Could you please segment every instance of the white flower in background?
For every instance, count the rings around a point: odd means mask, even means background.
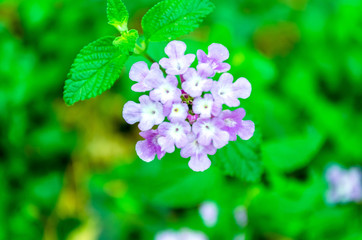
[[[362,201],[362,173],[359,167],[353,167],[349,169],[344,169],[337,165],[333,165],[327,169],[326,174],[326,179],[328,183],[329,187],[326,193],[326,198],[327,202],[331,204],[340,203],[354,202],[358,202]]]
[[[202,219],[204,223],[207,227],[212,227],[216,224],[218,216],[218,208],[216,204],[216,203],[209,201],[205,201],[207,202],[203,202],[199,208],[199,212]]]
[[[199,231],[195,231],[190,229],[184,228],[179,231],[171,230],[166,230],[159,233],[155,236],[155,240],[208,240],[208,238],[203,232]]]
[[[237,224],[241,227],[245,227],[247,225],[248,221],[246,208],[243,206],[239,206],[234,209],[234,217],[236,221]]]

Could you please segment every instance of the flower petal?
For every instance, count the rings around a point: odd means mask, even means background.
[[[136,144],[136,152],[139,157],[144,161],[148,162],[152,161],[155,157],[156,153],[156,151],[154,151],[154,147],[150,146],[147,140],[142,140],[144,141],[138,141]]]
[[[251,85],[249,81],[245,78],[241,77],[243,78],[239,78],[233,85],[234,92],[234,96],[237,98],[241,98],[245,99],[249,97],[251,93]]]
[[[140,121],[141,115],[141,109],[140,104],[138,104],[132,101],[128,101],[124,106],[123,108],[123,112],[122,113],[123,117],[128,124],[133,124]]]
[[[184,56],[184,54],[186,50],[186,45],[184,42],[175,40],[167,44],[167,45],[165,48],[165,52],[169,57],[170,58],[178,58]]]
[[[141,61],[133,64],[130,70],[129,74],[129,78],[133,81],[139,82],[143,80],[148,75],[149,71],[147,63],[143,61]]]
[[[238,132],[238,136],[239,135],[241,139],[246,140],[250,139],[253,135],[255,130],[255,125],[252,121],[248,120],[244,121],[242,121],[242,126]]]
[[[207,155],[205,154],[196,154],[198,155],[191,156],[190,160],[188,164],[190,168],[194,171],[201,171],[201,172],[206,170],[207,169],[211,166],[211,162]]]
[[[216,43],[212,43],[208,48],[208,57],[212,58],[216,60],[218,61],[216,62],[222,62],[228,59],[229,57],[229,52],[227,48],[221,44]]]

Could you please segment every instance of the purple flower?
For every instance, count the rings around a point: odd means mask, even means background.
[[[184,42],[178,41],[174,40],[176,41],[171,41],[165,48],[165,52],[168,56],[170,58],[162,58],[159,62],[161,66],[165,69],[167,74],[174,75],[184,74],[190,66],[195,59],[195,55],[193,54],[189,54],[185,55],[186,48],[186,44]]]
[[[207,146],[201,145],[196,138],[194,134],[189,134],[188,137],[189,141],[187,145],[181,149],[181,155],[184,159],[185,158],[191,157],[189,162],[188,164],[190,168],[194,171],[204,171],[210,167],[211,163],[211,162],[207,155],[214,155],[216,152],[216,148],[211,144]]]
[[[221,148],[227,144],[229,140],[229,136],[228,132],[222,130],[221,128],[223,127],[224,123],[221,119],[217,118],[212,118],[214,119],[199,119],[193,124],[192,128],[192,132],[196,135],[198,143],[202,145],[207,146],[211,144],[212,143],[214,147],[218,149]]]
[[[169,153],[170,153],[174,152],[175,148],[175,144],[177,148],[181,148],[185,146],[188,142],[187,134],[189,134],[191,130],[191,128],[190,124],[185,121],[179,121],[181,122],[176,122],[172,123],[166,122],[162,123],[158,128],[159,132],[162,136],[158,138],[158,142],[161,147],[161,149]]]
[[[217,43],[212,43],[208,48],[208,55],[206,55],[204,51],[200,50],[197,51],[197,56],[199,63],[199,65],[204,65],[203,67],[212,69],[214,72],[208,76],[214,76],[216,71],[217,72],[226,72],[230,70],[230,65],[226,63],[222,63],[229,58],[229,53],[226,47],[222,45]]]
[[[168,116],[166,117],[172,122],[181,121],[185,120],[188,114],[188,105],[185,103],[174,103],[170,108],[170,109],[166,111]]]
[[[188,113],[187,118],[190,124],[192,124],[197,121],[197,120],[199,117],[199,115],[198,114],[192,115],[193,114],[189,114]]]
[[[207,236],[203,233],[199,231],[196,231],[185,228],[184,228],[179,231],[172,230],[168,230],[161,232],[156,235],[155,240],[208,240]]]
[[[223,45],[214,43],[208,47],[208,56],[201,50],[197,51],[198,63],[196,68],[189,68],[195,59],[195,54],[186,54],[186,44],[180,41],[172,41],[164,48],[168,58],[163,58],[158,62],[167,72],[166,78],[157,63],[152,64],[151,68],[144,62],[137,62],[130,69],[130,79],[136,82],[131,89],[138,92],[150,91],[149,96],[144,95],[139,98],[140,104],[130,101],[125,104],[122,113],[126,122],[130,124],[139,123],[140,135],[146,139],[135,144],[137,153],[143,161],[152,161],[157,154],[160,159],[166,153],[174,152],[176,148],[181,148],[181,156],[189,159],[189,167],[195,171],[204,171],[212,165],[208,155],[215,154],[217,149],[221,148],[231,141],[236,140],[238,135],[245,140],[253,136],[255,128],[253,121],[243,120],[246,111],[241,108],[232,111],[228,110],[222,111],[223,103],[233,108],[240,105],[239,98],[248,98],[251,92],[251,84],[244,78],[240,78],[233,82],[233,76],[228,73],[222,74],[217,82],[211,79],[217,72],[221,73],[230,70],[230,65],[223,62],[229,58],[229,52]],[[211,211],[210,204],[201,207],[200,212],[206,224],[210,226],[214,223],[215,211]],[[169,237],[178,239],[181,235],[165,235]],[[181,239],[188,239],[187,235],[183,234]],[[156,130],[151,130],[155,125],[159,125]],[[181,82],[181,89],[179,88],[178,78]],[[209,221],[202,215],[208,215]],[[164,122],[166,115],[167,117],[168,122]]]
[[[205,94],[203,98],[201,97],[195,98],[193,102],[193,112],[197,114],[200,114],[200,118],[210,118],[212,114],[213,115],[216,116],[220,113],[222,109],[222,105],[219,102],[215,101],[214,100],[211,94]]]
[[[158,143],[158,140],[160,136],[158,130],[149,130],[144,132],[140,132],[140,135],[146,140],[136,142],[136,151],[138,156],[144,161],[149,162],[153,160],[157,154],[158,159],[160,159],[165,155],[165,151],[161,151],[161,147]]]
[[[212,79],[207,78],[207,76],[201,74],[204,72],[198,71],[197,71],[193,68],[189,68],[183,76],[184,80],[185,80],[182,84],[182,89],[188,94],[192,97],[200,97],[203,92],[210,91],[212,86]]]
[[[255,126],[253,122],[249,120],[242,121],[243,117],[244,119],[245,114],[245,110],[241,108],[240,108],[233,111],[227,110],[222,111],[218,118],[224,121],[224,125],[221,129],[229,133],[230,138],[229,139],[230,141],[234,141],[237,139],[237,135],[239,135],[241,139],[246,140],[250,139],[253,135],[255,130]]]
[[[180,101],[181,91],[178,87],[177,89],[178,82],[177,78],[175,76],[171,75],[167,75],[167,77],[165,78],[160,79],[155,89],[150,92],[150,98],[155,101],[159,101],[163,104],[170,105],[174,102]]]
[[[152,101],[147,95],[143,95],[139,98],[140,104],[130,101],[125,104],[123,108],[123,117],[127,123],[132,124],[137,123],[135,122],[140,122],[138,126],[141,131],[146,131],[150,129],[155,125],[159,124],[163,121],[165,117],[163,113],[163,108],[161,103]]]
[[[329,188],[326,194],[327,200],[331,204],[335,203],[358,202],[362,201],[362,174],[360,169],[356,167],[353,167],[349,169],[344,169],[336,165],[334,165],[327,169],[326,178],[328,182]]]
[[[204,223],[207,227],[212,227],[216,224],[218,216],[218,208],[215,202],[209,201],[205,201],[207,202],[203,202],[199,208],[199,213]]]
[[[131,88],[133,91],[138,92],[143,92],[151,90],[154,88],[154,81],[160,78],[163,78],[163,74],[159,67],[158,63],[153,63],[149,71],[148,66],[146,62],[140,61],[132,65],[129,75],[130,79],[137,82]]]
[[[212,87],[211,92],[215,100],[216,100],[230,107],[236,107],[240,105],[239,97],[244,99],[249,97],[251,92],[251,85],[249,81],[245,78],[240,78],[235,82],[233,84],[233,76],[228,73],[223,73],[218,81],[214,81]]]

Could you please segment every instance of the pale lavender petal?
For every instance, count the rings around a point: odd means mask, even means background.
[[[176,76],[172,75],[167,75],[166,78],[166,82],[169,82],[170,84],[171,85],[177,87],[178,83],[178,80]]]
[[[217,149],[211,144],[207,146],[203,146],[203,153],[210,155],[214,155],[216,153]]]
[[[156,156],[156,152],[152,146],[150,148],[150,145],[148,141],[146,140],[142,140],[144,141],[138,141],[136,144],[136,152],[139,157],[144,161],[148,162],[152,161],[155,157]]]
[[[165,48],[165,53],[171,58],[178,58],[184,56],[184,54],[186,50],[186,45],[184,42],[175,40],[170,42],[169,42]]]
[[[220,82],[220,86],[227,85],[231,85],[233,82],[233,78],[232,74],[228,73],[223,73],[220,77],[218,81],[219,84]]]
[[[144,84],[151,87],[151,89],[153,88],[157,88],[164,80],[163,72],[161,70],[158,64],[159,63],[153,63],[151,67],[151,69],[149,73],[144,80]]]
[[[190,168],[194,171],[198,172],[201,171],[201,172],[206,170],[207,169],[211,166],[211,162],[207,155],[205,154],[197,154],[199,155],[191,156],[190,160],[188,164]]]
[[[197,53],[197,57],[200,64],[200,62],[202,63],[206,63],[208,60],[208,58],[206,54],[203,50],[198,50]]]
[[[163,151],[167,151],[165,152],[171,153],[175,151],[175,146],[173,140],[168,137],[159,137],[157,141],[159,142],[157,143],[161,146],[161,150]]]
[[[214,59],[218,61],[216,62],[222,62],[228,59],[229,57],[229,52],[227,48],[221,44],[216,43],[212,43],[208,48],[208,57]]]
[[[171,127],[171,123],[167,122],[163,122],[163,123],[159,125],[157,131],[158,129],[158,133],[162,136],[167,136],[167,132],[170,128]]]
[[[206,63],[202,63],[202,62],[197,65],[197,70],[200,76],[206,78],[210,77],[214,75],[214,71],[210,66],[210,64]]]
[[[132,101],[130,101],[126,103],[123,108],[123,114],[122,112],[123,117],[128,124],[133,124],[140,121],[141,115],[141,109],[140,104],[138,104]]]
[[[248,120],[244,121],[242,121],[242,125],[239,131],[238,130],[238,135],[239,135],[241,139],[246,140],[250,139],[253,135],[255,130],[255,125],[252,121]]]
[[[144,84],[144,82],[141,82],[137,83],[131,86],[131,90],[135,92],[143,92],[148,91],[152,89],[153,88],[149,86]]]
[[[188,144],[184,145],[186,146],[182,148],[180,154],[183,158],[187,158],[195,154],[197,149],[196,148],[196,143],[195,145],[196,137],[194,134],[191,133],[187,135]]]
[[[181,148],[185,147],[188,143],[188,140],[185,135],[185,138],[182,138],[175,142],[175,144],[177,148]]]
[[[251,93],[251,85],[249,81],[245,78],[239,78],[233,85],[235,97],[238,98],[242,98],[244,99],[249,97]]]
[[[193,63],[195,59],[195,55],[193,54],[186,54],[183,59],[184,61],[184,65],[188,67],[185,68],[187,68]]]
[[[198,141],[201,145],[206,146],[211,144],[211,141],[213,136],[204,134],[199,134],[198,137]],[[195,131],[194,133],[196,134]]]
[[[223,147],[227,144],[229,140],[229,136],[228,132],[220,130],[218,131],[217,131],[213,137],[213,145],[218,149]]]
[[[149,118],[142,118],[140,121],[139,125],[138,123],[138,128],[142,131],[146,131],[151,129],[155,124],[154,125],[154,120]]]
[[[219,63],[215,69],[214,70],[221,73],[221,72],[225,72],[229,71],[231,67],[230,64],[226,63]]]
[[[220,113],[222,109],[222,106],[221,101],[220,103],[217,99],[216,102],[215,100],[212,107],[212,111],[211,112],[213,116],[218,116]]]
[[[197,121],[192,125],[192,132],[196,135],[198,135],[200,133],[202,124],[203,124],[204,120],[202,119],[201,119]]]
[[[129,74],[129,78],[133,81],[139,82],[143,80],[148,75],[149,71],[147,63],[143,61],[141,61],[133,64],[130,70]]]
[[[231,96],[228,96],[224,98],[224,102],[227,106],[232,107],[238,107],[240,105],[240,101],[238,100],[239,99]]]
[[[152,101],[148,95],[143,95],[139,97],[139,100],[141,104],[146,105],[150,103],[152,103]]]

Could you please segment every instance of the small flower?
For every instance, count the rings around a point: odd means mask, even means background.
[[[159,67],[158,63],[153,63],[149,71],[148,66],[146,62],[140,61],[132,65],[129,75],[130,79],[137,82],[131,88],[133,91],[138,92],[143,92],[151,90],[154,88],[154,81],[160,78],[163,78],[163,74]]]
[[[189,141],[187,145],[181,149],[181,156],[185,158],[191,157],[189,162],[188,164],[191,169],[195,171],[203,171],[209,168],[211,164],[211,162],[207,155],[214,155],[216,152],[216,148],[211,144],[207,146],[201,145],[193,134],[189,134],[188,139],[189,137]]]
[[[230,138],[229,139],[230,141],[234,141],[237,139],[237,135],[239,135],[241,139],[246,140],[250,139],[253,135],[255,130],[255,125],[252,121],[248,120],[241,120],[244,118],[245,114],[245,110],[241,108],[240,108],[233,111],[227,110],[222,111],[220,115],[219,114],[219,119],[223,120],[224,121],[224,125],[221,129],[229,133]]]
[[[139,140],[136,144],[136,151],[138,156],[143,160],[147,162],[149,162],[153,160],[157,154],[158,159],[160,159],[165,155],[165,151],[161,151],[161,147],[158,143],[158,140],[160,136],[158,130],[149,130],[144,132],[140,132],[140,135],[146,140],[140,141]]]
[[[202,232],[200,231],[196,231],[186,228],[184,228],[179,231],[171,230],[166,230],[157,234],[155,238],[155,240],[208,240],[207,236]]]
[[[197,114],[200,114],[200,118],[210,118],[212,114],[213,115],[216,116],[220,113],[222,108],[221,104],[218,103],[220,102],[214,101],[214,100],[211,94],[205,94],[205,95],[202,99],[202,97],[195,98],[193,102],[193,112]]]
[[[230,65],[226,63],[222,63],[229,58],[229,53],[226,47],[222,45],[217,43],[212,43],[208,48],[208,55],[206,55],[204,51],[200,50],[197,51],[197,56],[199,63],[199,65],[203,64],[205,68],[206,67],[213,69],[214,71],[215,72],[208,76],[214,76],[216,71],[217,72],[226,72],[230,70]]]
[[[152,101],[147,95],[144,95],[139,98],[140,104],[138,104],[132,101],[127,102],[124,106],[123,111],[123,116],[126,122],[130,124],[133,124],[137,122],[140,122],[138,126],[141,131],[146,131],[151,129],[154,125],[158,125],[163,121],[165,117],[163,113],[163,108],[161,103]]]
[[[216,224],[218,216],[218,209],[217,204],[211,201],[205,201],[207,202],[203,202],[199,208],[199,212],[202,219],[204,223],[207,227],[212,227]]]
[[[212,87],[211,92],[215,100],[216,100],[230,107],[236,107],[240,105],[239,97],[244,99],[249,97],[251,92],[251,85],[249,81],[245,78],[240,78],[235,82],[233,84],[233,77],[230,73],[225,73],[220,76],[219,82],[214,81]]]
[[[200,72],[195,70],[194,68],[189,68],[183,76],[184,80],[185,80],[182,84],[182,89],[192,97],[200,97],[203,92],[210,91],[210,90],[212,86],[212,79],[210,79],[200,74]]]
[[[191,130],[190,124],[185,121],[179,121],[181,122],[176,122],[172,123],[166,122],[162,123],[158,128],[159,132],[162,136],[158,138],[158,142],[161,147],[161,149],[169,153],[170,153],[174,152],[175,148],[175,144],[177,148],[182,148],[188,143],[187,134],[189,134]]]
[[[199,119],[193,124],[192,128],[192,132],[196,135],[198,143],[202,145],[207,146],[211,144],[212,143],[214,147],[218,149],[221,148],[227,144],[229,140],[229,136],[228,132],[222,130],[223,125],[223,121],[221,119],[217,118],[212,118],[214,119]]]
[[[327,169],[326,178],[328,182],[329,188],[326,194],[327,201],[332,204],[337,203],[358,202],[362,201],[362,174],[360,169],[356,167],[353,167],[349,169],[344,169],[337,165],[333,165]]]
[[[167,118],[172,122],[181,121],[185,120],[188,115],[188,107],[186,103],[175,103],[171,106],[170,110],[167,110]]]
[[[245,207],[243,206],[239,206],[234,209],[234,217],[236,221],[237,224],[241,227],[245,227],[247,225],[248,221],[247,212]]]
[[[187,118],[190,124],[192,124],[197,121],[197,120],[199,117],[199,115],[197,114],[191,115],[193,114],[189,114],[188,113]]]
[[[163,104],[170,105],[174,102],[176,102],[180,100],[181,92],[181,90],[177,88],[178,82],[177,78],[176,77],[172,75],[168,75],[166,78],[162,78],[162,80],[159,80],[159,83],[155,89],[150,92],[150,98],[155,101],[159,101]]]
[[[174,40],[176,41],[171,41],[165,48],[165,53],[167,54],[169,58],[162,58],[159,63],[165,69],[167,74],[174,75],[184,74],[190,66],[195,59],[195,55],[193,54],[189,54],[185,55],[186,48],[186,44],[181,41],[178,41]]]

